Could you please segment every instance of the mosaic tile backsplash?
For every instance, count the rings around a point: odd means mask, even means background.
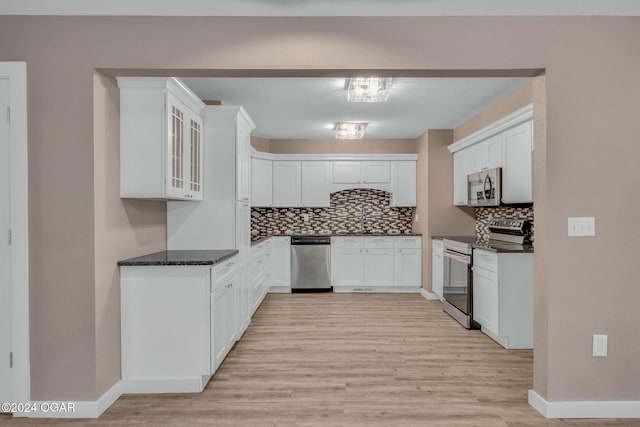
[[[251,236],[254,241],[267,235],[358,233],[411,234],[414,208],[410,207],[390,207],[390,201],[391,193],[380,190],[368,189],[349,189],[331,194],[329,208],[251,208]],[[309,220],[304,222],[304,214],[308,215]]]
[[[479,239],[484,240],[489,240],[489,231],[488,224],[491,219],[527,219],[531,221],[531,234],[530,239],[532,243],[534,240],[534,211],[533,206],[529,207],[514,207],[500,206],[502,207],[488,208],[475,208],[476,222],[476,234]]]

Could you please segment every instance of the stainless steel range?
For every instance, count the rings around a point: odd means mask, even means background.
[[[490,241],[478,241],[473,237],[467,237],[443,239],[444,254],[443,308],[449,314],[466,328],[471,329],[479,326],[473,319],[473,282],[472,278],[473,260],[473,248],[479,248],[500,251],[522,250],[524,244],[529,243],[531,236],[531,222],[527,220],[491,219],[489,223]]]
[[[467,243],[455,240],[443,239],[444,276],[443,287],[443,309],[467,329],[478,327],[473,323],[472,309],[473,305],[472,296],[472,253],[473,247],[471,243]]]

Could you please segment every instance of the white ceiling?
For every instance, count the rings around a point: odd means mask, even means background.
[[[190,0],[170,1],[148,0],[47,0],[0,0],[0,14],[11,15],[141,15],[164,16],[506,16],[531,15],[640,15],[640,1],[636,0]]]
[[[334,123],[340,121],[351,121],[366,122],[365,138],[415,138],[428,129],[452,129],[528,82],[530,78],[398,78],[393,80],[393,86],[388,101],[383,103],[348,103],[344,79],[334,78],[185,78],[181,80],[203,100],[221,100],[226,105],[243,105],[256,124],[255,135],[273,139],[325,139],[334,137]]]

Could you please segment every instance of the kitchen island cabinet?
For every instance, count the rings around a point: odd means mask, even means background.
[[[215,250],[211,251],[166,251],[119,262],[121,277],[121,332],[122,380],[123,393],[177,393],[202,391],[211,377],[233,345],[242,336],[240,264],[235,250]]]

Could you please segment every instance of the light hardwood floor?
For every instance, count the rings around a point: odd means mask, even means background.
[[[265,300],[242,339],[234,348],[202,394],[126,395],[121,398],[97,420],[39,420],[0,418],[0,424],[46,426],[351,426],[471,426],[501,427],[578,426],[640,426],[640,420],[546,420],[527,404],[527,390],[532,387],[532,351],[507,351],[480,332],[465,330],[442,311],[441,304],[414,294],[271,294]]]

